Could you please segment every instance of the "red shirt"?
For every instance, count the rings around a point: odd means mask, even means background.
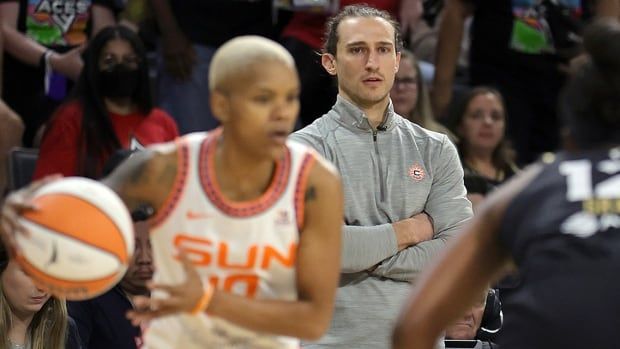
[[[49,125],[43,138],[33,179],[38,179],[51,174],[59,173],[65,176],[77,175],[78,150],[82,116],[82,108],[79,102],[69,102],[58,109]],[[175,122],[167,113],[155,107],[148,115],[137,113],[122,115],[110,113],[111,121],[117,137],[123,148],[132,149],[139,149],[150,144],[170,141],[175,139],[178,135],[178,130]],[[101,166],[107,161],[109,155],[99,161]]]
[[[320,13],[304,12],[300,11],[295,13],[285,28],[282,35],[284,37],[294,37],[317,50],[322,48],[325,30],[325,26],[328,16]],[[381,10],[388,11],[396,20],[399,7],[400,0],[368,0],[364,1],[346,0],[340,0],[340,8],[353,4],[364,3]]]

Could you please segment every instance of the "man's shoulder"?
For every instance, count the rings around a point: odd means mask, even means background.
[[[415,141],[420,145],[426,144],[430,146],[440,146],[444,144],[449,138],[444,134],[426,129],[417,124],[399,116],[395,124],[396,124],[395,129],[399,132],[404,132],[412,135]]]
[[[327,113],[321,117],[317,119],[312,123],[296,131],[290,135],[289,139],[312,147],[318,150],[318,148],[328,142],[329,135],[337,127],[337,123]]]

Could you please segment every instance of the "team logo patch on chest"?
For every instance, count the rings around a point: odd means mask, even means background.
[[[420,181],[424,179],[426,174],[425,173],[424,169],[420,164],[416,163],[409,168],[408,173],[409,177],[416,181]]]

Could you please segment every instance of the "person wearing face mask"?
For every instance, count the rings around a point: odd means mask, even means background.
[[[145,50],[137,34],[122,26],[111,26],[103,29],[94,37],[85,53],[85,64],[72,97],[56,111],[49,123],[43,138],[34,175],[34,180],[57,172],[67,177],[75,175],[96,178],[100,176],[104,165],[110,156],[119,149],[141,149],[146,145],[174,140],[178,135],[177,126],[172,118],[162,110],[154,108],[148,78],[148,70]]]

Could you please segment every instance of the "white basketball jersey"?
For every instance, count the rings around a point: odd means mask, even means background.
[[[176,284],[183,282],[185,278],[181,263],[175,258],[177,249],[183,249],[194,263],[200,274],[219,290],[257,299],[297,300],[295,264],[300,228],[303,224],[303,207],[306,181],[316,156],[312,150],[300,144],[288,141],[286,154],[277,162],[271,184],[261,198],[248,202],[232,202],[223,197],[218,185],[214,170],[214,157],[217,140],[221,133],[216,131],[211,133],[198,133],[185,136],[177,141],[178,169],[174,187],[165,204],[152,220],[151,240],[156,270],[154,280],[159,283]],[[150,349],[259,348],[299,348],[299,341],[293,338],[253,332],[216,317],[201,314],[196,316],[185,314],[161,318],[151,322],[144,334],[145,347]]]

